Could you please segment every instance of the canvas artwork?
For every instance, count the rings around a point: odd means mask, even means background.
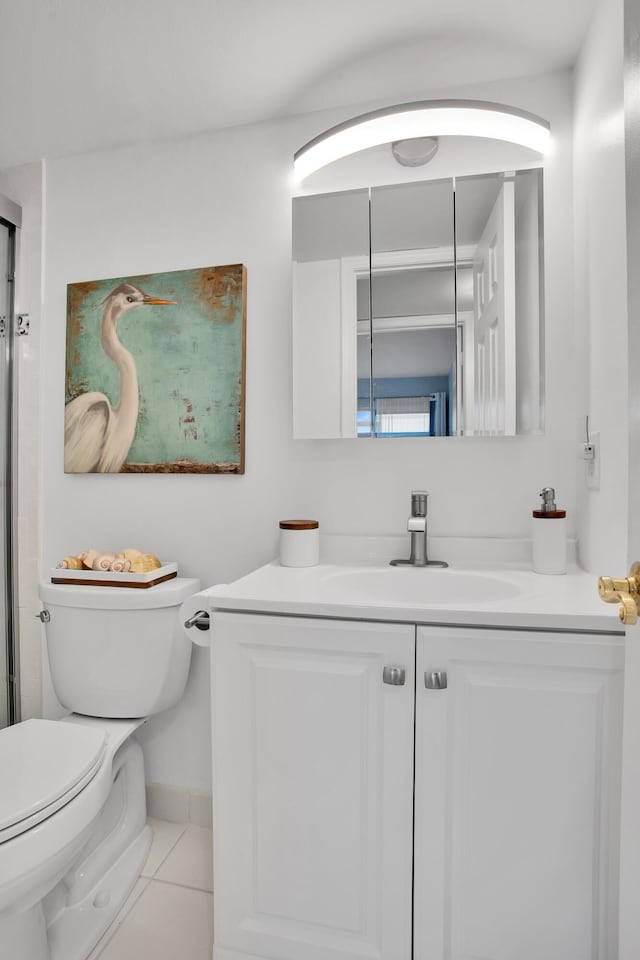
[[[245,327],[246,321],[246,268],[238,264],[68,284],[67,295],[66,383],[64,457],[65,473],[244,473]]]

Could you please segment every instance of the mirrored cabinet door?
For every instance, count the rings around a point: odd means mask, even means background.
[[[358,279],[369,275],[369,189],[296,198],[293,209],[293,436],[299,438],[355,437],[357,433],[357,381],[370,377],[370,367],[358,370],[356,318]]]
[[[543,426],[542,401],[543,394],[542,257],[542,175],[539,169],[456,179],[455,185],[458,316],[459,383],[458,428],[462,435],[489,436],[508,436],[541,431]]]
[[[448,179],[379,187],[371,189],[371,286],[372,382],[370,415],[373,436],[451,436],[456,430],[456,310],[453,181]]]

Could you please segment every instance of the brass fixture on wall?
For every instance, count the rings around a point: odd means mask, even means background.
[[[623,623],[628,625],[636,623],[640,609],[640,562],[634,562],[627,578],[617,579],[606,577],[600,577],[598,583],[599,595],[604,602],[611,603],[620,603],[619,618]]]

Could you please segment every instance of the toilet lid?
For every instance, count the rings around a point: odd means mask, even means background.
[[[0,794],[0,843],[41,821],[71,799],[92,779],[99,767],[105,749],[106,733],[99,728],[55,721],[32,719],[17,724],[0,731],[0,768],[2,779]]]

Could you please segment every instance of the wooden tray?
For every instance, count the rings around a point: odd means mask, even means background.
[[[151,571],[143,573],[130,573],[105,571],[57,569],[51,570],[51,582],[55,584],[64,584],[111,587],[148,588],[177,577],[177,562],[165,562],[162,566]]]

